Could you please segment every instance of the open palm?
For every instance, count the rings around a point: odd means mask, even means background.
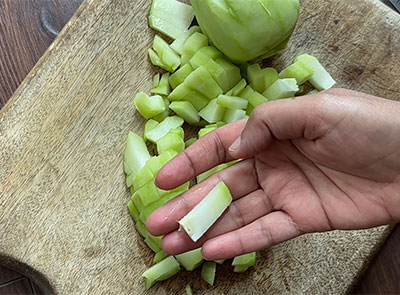
[[[395,222],[400,219],[400,107],[399,103],[373,97],[351,91],[335,89],[318,95],[266,103],[256,108],[249,120],[242,121],[227,125],[207,135],[166,165],[157,177],[157,185],[165,189],[173,188],[218,164],[240,158],[244,160],[214,175],[181,196],[169,202],[150,216],[147,222],[148,230],[155,235],[165,235],[161,244],[167,253],[176,254],[203,246],[203,255],[208,259],[223,259],[266,248],[305,233],[326,231],[336,229],[361,229]],[[231,191],[234,201],[225,213],[196,244],[183,232],[178,232],[178,221],[185,215],[220,181],[224,181]]]

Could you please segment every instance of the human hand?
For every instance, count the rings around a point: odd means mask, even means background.
[[[154,212],[147,220],[147,229],[154,235],[164,235],[161,246],[168,254],[178,254],[202,246],[203,257],[210,260],[224,259],[267,248],[305,233],[320,232],[336,229],[362,229],[400,221],[400,103],[344,89],[333,89],[314,95],[269,102],[258,106],[249,119],[229,124],[205,136],[169,162],[157,175],[156,184],[163,189],[172,189],[218,164],[240,158],[244,160],[212,176]],[[194,243],[185,232],[179,232],[177,222],[185,215],[221,180],[230,188],[234,201],[221,217],[198,242]]]

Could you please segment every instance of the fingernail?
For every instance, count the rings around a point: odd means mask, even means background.
[[[228,150],[231,152],[234,152],[238,150],[240,146],[241,142],[241,137],[238,137],[229,148]]]

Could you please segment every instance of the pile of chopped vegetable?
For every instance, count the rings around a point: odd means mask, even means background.
[[[149,18],[149,26],[174,40],[171,44],[159,35],[155,35],[152,47],[148,52],[151,63],[165,71],[154,76],[152,88],[149,95],[143,92],[137,94],[134,99],[134,104],[138,112],[147,120],[143,136],[131,132],[128,136],[124,157],[124,170],[126,174],[126,184],[131,193],[128,208],[139,234],[143,237],[145,242],[154,253],[154,265],[143,273],[146,290],[157,282],[168,279],[180,271],[180,265],[190,272],[202,265],[201,275],[208,284],[214,285],[217,264],[224,261],[205,261],[201,254],[201,248],[174,256],[169,256],[161,249],[161,237],[152,236],[147,230],[145,224],[150,214],[167,202],[189,189],[189,182],[170,191],[161,190],[155,184],[155,177],[162,167],[180,152],[195,142],[197,137],[184,141],[184,123],[201,127],[198,133],[198,138],[222,126],[248,117],[258,105],[274,100],[315,93],[332,87],[336,83],[315,57],[305,54],[298,56],[293,64],[279,72],[273,68],[261,68],[259,64],[235,64],[228,60],[222,52],[216,48],[199,26],[190,26],[194,18],[193,7],[175,0],[154,0]],[[179,222],[180,226],[196,242],[223,213],[233,200],[225,183],[220,182],[202,201]],[[256,253],[249,253],[232,259],[233,272],[242,273],[255,264]],[[198,176],[196,180],[200,183],[213,174],[236,163],[236,161],[217,166]],[[148,144],[155,146],[156,154],[152,156],[147,148]],[[186,291],[191,294],[191,289],[188,284]]]

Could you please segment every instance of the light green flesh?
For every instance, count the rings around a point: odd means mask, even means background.
[[[256,256],[256,252],[252,252],[250,253],[235,257],[233,260],[232,265],[235,266],[248,266],[246,267],[252,266],[255,264]]]
[[[172,133],[168,133],[156,142],[158,155],[166,151],[172,150],[178,152],[178,153],[184,150],[185,146],[184,141],[180,135],[178,134]]]
[[[138,222],[140,213],[139,212],[134,203],[130,200],[129,200],[127,205],[128,207],[128,209],[132,218],[135,222]]]
[[[197,111],[191,103],[187,101],[175,101],[170,104],[170,109],[174,111],[177,115],[184,119],[187,123],[192,124],[196,123],[200,121],[200,116],[199,116]]]
[[[156,127],[156,126],[160,123],[152,119],[148,120],[145,124],[144,129],[144,137],[143,137],[146,142],[148,140],[147,137],[148,132]]]
[[[174,73],[169,77],[169,82],[172,88],[174,89],[181,84],[182,84],[187,77],[193,70],[192,66],[190,64],[186,64],[183,66]]]
[[[193,295],[193,293],[192,289],[188,283],[185,288],[186,294],[187,295]]]
[[[184,254],[176,255],[175,257],[182,266],[188,271],[192,271],[201,265],[204,259],[203,258],[201,254],[201,248],[199,248],[194,250],[183,253]]]
[[[304,54],[299,56],[295,59],[295,62],[299,62],[302,63],[311,69],[314,73],[310,79],[309,80],[312,85],[318,90],[326,90],[331,88],[337,83],[315,57],[312,56],[307,54]]]
[[[211,123],[216,123],[214,122],[222,121],[226,108],[218,104],[217,103],[217,99],[214,99],[210,101],[208,105],[199,112],[199,115],[208,122]]]
[[[144,224],[144,223],[139,220],[138,222],[137,220],[135,227],[138,232],[141,236],[145,238],[148,234],[147,230]]]
[[[182,140],[184,139],[184,131],[182,127],[178,127],[178,128],[173,129],[168,132],[171,134],[175,134],[179,135]]]
[[[196,91],[190,88],[186,83],[181,83],[183,84],[178,85],[174,90],[169,96],[168,98],[172,101],[180,101],[182,100],[189,101],[195,108],[198,111],[205,107],[208,104],[209,100],[208,98]]]
[[[287,98],[294,97],[297,91],[299,90],[296,79],[292,78],[287,78],[285,79],[280,79],[278,80],[267,89],[263,94],[268,100],[273,100]]]
[[[222,264],[224,264],[222,263],[226,260],[216,260],[215,262],[221,265]]]
[[[216,262],[205,262],[203,265],[201,273],[202,278],[209,284],[212,286],[213,286],[215,280],[216,266]]]
[[[250,266],[235,266],[233,271],[236,273],[243,273],[247,271],[249,267]]]
[[[257,64],[253,64],[248,67],[247,72],[248,77],[250,85],[254,90],[261,93],[263,92],[272,85],[275,81],[279,79],[279,75],[277,71],[273,68],[267,68],[261,69],[259,65]]]
[[[160,198],[158,191],[153,179],[152,179],[138,190],[138,191],[135,192],[137,193],[142,205],[146,207],[152,203],[153,203],[159,200]]]
[[[223,91],[212,77],[210,73],[202,66],[200,66],[189,75],[186,79],[184,83],[191,88],[197,91],[206,97],[210,99],[216,98],[219,95],[223,93]]]
[[[168,256],[168,257],[164,259],[160,262],[152,266],[141,275],[144,277],[152,281],[160,281],[165,280],[171,277],[177,273],[178,271],[179,273],[180,268],[179,264],[173,256]]]
[[[239,83],[235,85],[232,89],[227,92],[226,95],[238,96],[240,92],[244,90],[244,89],[247,85],[247,83],[245,79],[241,79]]]
[[[248,86],[242,90],[239,94],[239,97],[245,98],[245,99],[249,100],[249,96],[250,98],[251,96],[255,91],[254,91],[251,86]]]
[[[225,92],[232,88],[238,83],[239,83],[242,78],[240,73],[240,69],[236,66],[230,62],[222,58],[217,58],[216,63],[221,67],[222,67],[225,73],[226,77],[227,84],[222,86]]]
[[[161,249],[154,240],[150,238],[147,236],[144,240],[144,241],[149,248],[154,252],[156,253],[160,251]]]
[[[224,169],[233,165],[239,161],[237,160],[226,163],[224,163],[214,167],[207,171],[197,176],[196,181],[197,179],[197,183],[200,183],[212,175]],[[215,129],[218,127],[214,127]]]
[[[149,18],[150,27],[168,36],[173,39],[179,38],[183,35],[190,25],[194,17],[193,10],[191,6],[181,2],[174,0],[153,0]]]
[[[155,128],[148,132],[147,137],[151,142],[155,143],[163,137],[171,130],[182,126],[184,122],[185,121],[181,118],[177,116],[166,117],[159,125],[158,124]]]
[[[148,53],[151,63],[155,66],[157,66],[163,69],[166,69],[167,67],[167,66],[163,64],[160,58],[156,52],[152,49],[148,49]]]
[[[162,250],[160,250],[160,251],[156,253],[153,259],[153,263],[157,263],[161,261],[169,255]]]
[[[132,132],[131,131],[128,135],[124,156],[123,162],[124,170],[127,175],[135,175],[144,167],[147,160],[150,159],[150,155],[147,149],[147,147],[142,137]]]
[[[298,85],[302,85],[303,84],[313,76],[314,72],[311,68],[304,64],[300,62],[296,62],[294,63],[283,70],[282,71],[279,75],[280,79],[287,78],[295,78],[296,80]]]
[[[174,51],[164,39],[157,35],[155,35],[153,42],[153,48],[154,50],[157,54],[160,59],[162,64],[166,67],[163,68],[168,71],[173,72],[180,66],[180,58],[178,54]]]
[[[204,34],[197,32],[195,32],[187,39],[183,46],[182,54],[181,59],[181,64],[185,64],[188,63],[195,53],[201,48],[208,45],[208,38]]]
[[[137,191],[146,184],[154,179],[154,175],[150,169],[146,164],[142,169],[138,172],[133,180],[133,186],[135,191]]]
[[[165,108],[164,112],[161,113],[154,117],[153,118],[155,121],[160,122],[164,120],[168,116],[170,112],[169,107],[170,102],[169,101],[167,98],[163,98],[163,103],[164,101]]]
[[[153,83],[152,88],[154,88],[158,87],[160,80],[160,73],[157,73],[153,78]]]
[[[230,204],[232,202],[232,198],[229,189],[223,182],[219,182],[213,190],[209,192],[205,198],[199,203],[186,215],[179,221],[180,226],[181,226],[195,243],[200,238],[215,222],[222,214]]]
[[[185,148],[187,148],[196,142],[198,140],[195,138],[191,138],[185,141]]]
[[[218,104],[228,109],[234,110],[238,110],[242,109],[242,110],[246,109],[248,105],[248,101],[245,99],[239,97],[223,95],[220,95],[217,99],[217,104]]]
[[[156,282],[157,281],[148,280],[150,279],[145,279],[145,289],[147,290],[151,288]]]
[[[151,90],[152,93],[155,94],[166,96],[168,96],[169,95],[171,90],[170,87],[169,82],[169,78],[170,74],[168,73],[166,73],[162,75],[161,79],[156,87]]]
[[[170,47],[176,52],[181,55],[183,54],[183,48],[184,44],[190,36],[196,32],[200,32],[201,33],[200,27],[196,26],[192,26],[179,37],[171,43]]]
[[[246,111],[239,109],[228,109],[227,111],[226,109],[223,119],[223,121],[227,123],[230,123],[238,121],[244,119],[246,115]]]
[[[149,119],[165,111],[165,105],[161,96],[157,95],[149,97],[149,96],[142,92],[137,94],[134,99],[134,103],[136,108],[139,112],[145,119]]]
[[[259,105],[263,103],[268,102],[268,99],[261,94],[256,91],[255,91],[247,98],[249,102],[249,104],[247,110],[247,114],[249,114]]]
[[[198,133],[198,137],[199,139],[204,136],[213,131],[218,128],[216,127],[207,127],[200,129]]]
[[[214,47],[210,46],[206,46],[201,48],[193,55],[194,56],[190,59],[190,63],[193,68],[196,69],[201,66],[203,66],[209,62],[210,60],[214,60],[221,57],[222,56],[220,52]]]

